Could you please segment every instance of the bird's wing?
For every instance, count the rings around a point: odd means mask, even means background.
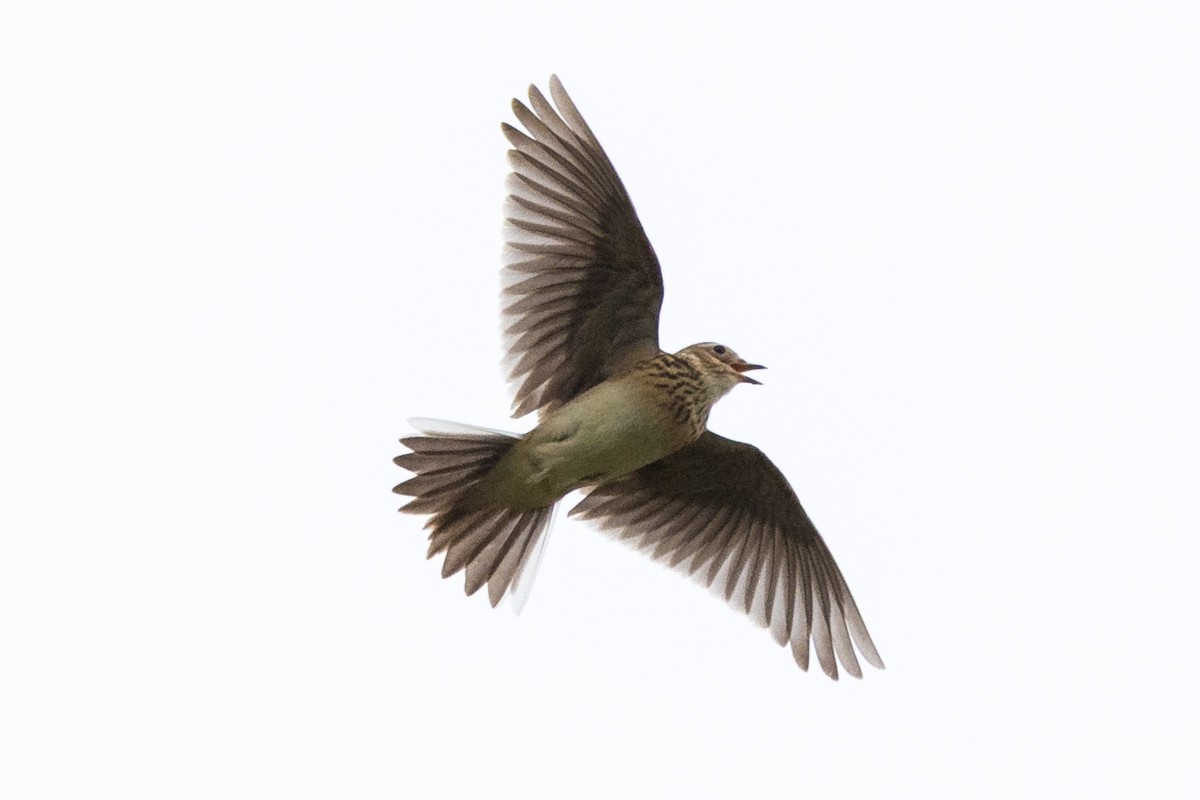
[[[513,148],[508,153],[512,171],[507,182],[503,319],[507,352],[506,364],[514,393],[514,416],[553,409],[637,361],[658,353],[658,322],[663,293],[660,267],[624,187],[608,157],[556,77],[551,77],[550,90],[557,112],[534,85],[528,90],[532,109],[514,99],[513,112],[528,134],[504,123],[501,128]]]
[[[593,519],[620,539],[700,581],[770,631],[779,644],[789,643],[797,663],[807,671],[810,638],[825,674],[838,678],[837,658],[850,675],[862,677],[854,646],[874,667],[884,667],[840,570],[783,474],[758,448],[707,432],[694,443],[623,478],[594,488],[570,514]]]

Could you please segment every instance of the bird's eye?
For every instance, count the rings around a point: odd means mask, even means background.
[[[727,348],[722,345],[715,345],[712,349],[716,354],[721,355],[725,354]]]

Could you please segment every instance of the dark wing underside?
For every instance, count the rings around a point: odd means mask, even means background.
[[[595,520],[621,540],[703,583],[770,631],[779,644],[789,643],[797,663],[807,671],[810,639],[824,672],[836,680],[839,662],[853,676],[862,677],[854,647],[877,668],[884,667],[838,566],[782,473],[757,448],[707,432],[694,443],[619,480],[596,487],[570,514]]]
[[[556,77],[550,79],[550,91],[557,111],[534,86],[529,90],[531,109],[514,99],[513,110],[527,134],[505,123],[502,128],[513,149],[508,152],[512,170],[507,185],[502,317],[505,331],[506,364],[514,392],[514,416],[552,410],[638,360],[658,353],[658,320],[663,294],[660,266],[630,200],[612,164]]]

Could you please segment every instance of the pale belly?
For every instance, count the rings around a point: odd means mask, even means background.
[[[597,386],[554,412],[524,438],[497,467],[497,477],[504,485],[502,493],[511,504],[536,506],[549,505],[573,489],[614,479],[660,459],[688,443],[693,432],[675,423],[635,385],[617,381]]]

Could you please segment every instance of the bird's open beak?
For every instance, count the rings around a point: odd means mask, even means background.
[[[756,385],[761,385],[760,382],[743,374],[747,371],[753,370],[766,369],[761,365],[751,364],[744,362],[738,362],[731,365],[732,369],[739,373],[740,381]]]

